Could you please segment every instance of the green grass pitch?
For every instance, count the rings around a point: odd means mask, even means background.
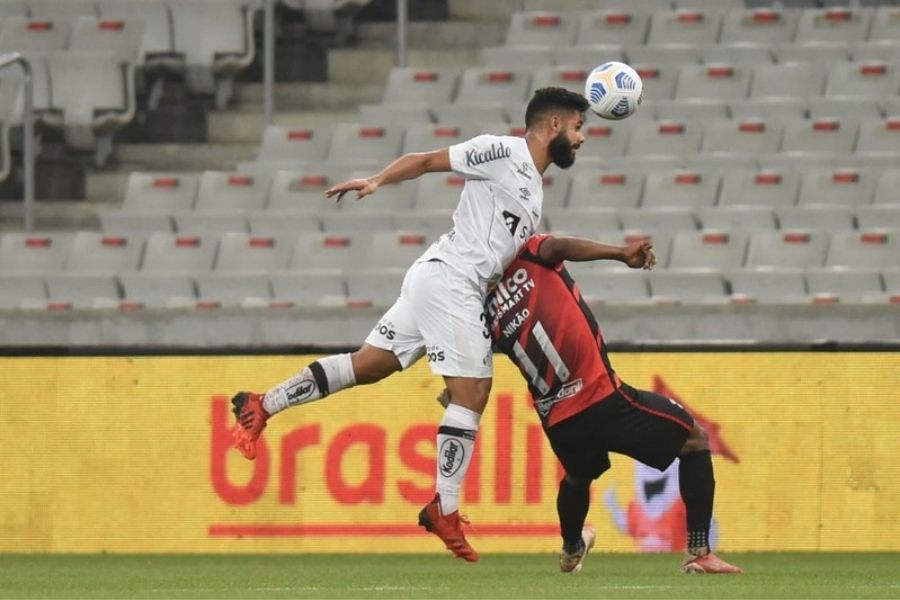
[[[745,568],[744,576],[681,575],[679,555],[633,555],[592,553],[580,574],[559,574],[556,555],[485,555],[478,564],[465,564],[446,555],[181,555],[10,555],[0,556],[0,598],[541,598],[812,598],[900,598],[900,554],[868,553],[772,553],[722,554],[725,558]]]

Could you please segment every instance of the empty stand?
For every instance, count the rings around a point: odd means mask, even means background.
[[[147,238],[144,256],[141,266],[142,272],[161,273],[192,273],[208,271],[213,267],[218,245],[218,237],[210,235],[180,235],[164,232],[157,232],[152,234]]]
[[[844,168],[842,169],[810,169],[803,174],[798,204],[802,205],[823,204],[847,207],[870,204],[876,184],[875,174],[865,169]]]
[[[116,278],[110,274],[48,274],[45,279],[49,298],[47,309],[54,305],[58,308],[75,308],[79,309],[100,307],[113,307],[118,306],[121,295]]]
[[[713,43],[717,41],[721,20],[721,14],[689,8],[674,11],[656,10],[651,16],[650,30],[647,39],[647,44],[698,44]]]
[[[882,227],[893,229],[900,229],[900,200],[897,203],[858,207],[856,213],[857,221],[859,229],[864,230],[874,229]]]
[[[803,10],[799,16],[795,40],[799,42],[856,42],[866,39],[872,10],[857,7],[833,6],[825,8],[815,8]]]
[[[66,261],[66,271],[82,273],[112,273],[137,269],[141,261],[144,247],[144,238],[139,235],[125,235],[105,234],[97,232],[79,231],[74,236],[70,253]]]
[[[188,273],[152,273],[140,272],[119,273],[119,281],[122,287],[124,299],[131,303],[138,303],[146,308],[174,308],[194,305],[197,294],[196,287],[193,279]]]
[[[642,271],[614,272],[580,272],[575,276],[576,284],[581,291],[583,297],[590,302],[598,301],[612,303],[624,303],[646,301],[649,296],[649,292],[646,275]],[[570,271],[574,268],[572,263],[567,263],[567,267]]]
[[[213,209],[200,211],[175,211],[172,216],[175,223],[175,230],[182,235],[194,235],[217,234],[232,232],[248,232],[247,211],[243,210],[228,209],[220,210]]]
[[[425,176],[420,180],[414,204],[416,210],[453,210],[459,203],[460,195],[466,182],[465,178],[454,174],[437,173]]]
[[[318,212],[339,210],[341,206],[336,200],[326,198],[325,191],[339,181],[323,173],[310,173],[299,171],[290,171],[285,170],[277,172],[272,181],[268,208],[276,210],[302,210]]]
[[[615,44],[619,45],[636,44],[644,44],[651,19],[648,14],[628,8],[612,8],[614,9],[594,11],[586,14],[579,20],[576,41],[576,46],[587,46],[597,44]]]
[[[530,74],[528,70],[500,69],[469,67],[463,73],[456,102],[462,104],[496,103],[504,106],[511,102],[524,101],[530,84]]]
[[[647,274],[653,300],[659,303],[667,303],[671,302],[686,303],[724,302],[726,292],[725,281],[720,272],[703,269],[698,270],[690,269],[681,269],[665,271],[653,271]]]
[[[123,204],[123,209],[138,211],[165,211],[189,209],[193,207],[199,184],[199,175],[193,174],[132,172],[129,176],[126,194]]]
[[[3,20],[0,26],[0,52],[8,52],[17,51],[25,54],[36,53],[61,53],[66,49],[69,33],[69,24],[64,20],[18,17],[10,17]]]
[[[745,98],[748,94],[753,71],[751,67],[741,65],[719,64],[694,65],[688,64],[681,67],[675,94],[675,98],[681,100],[693,98],[712,98],[724,100],[735,100]]]
[[[722,119],[709,122],[705,126],[703,142],[701,149],[703,153],[732,154],[743,154],[750,155],[776,152],[779,148],[783,129],[781,123],[772,119],[768,120],[758,119]]]
[[[805,206],[791,207],[784,207],[777,209],[778,220],[781,228],[789,230],[842,231],[854,229],[854,219],[852,210],[849,206],[821,205],[810,204]]]
[[[727,278],[734,296],[748,298],[757,302],[769,304],[808,302],[807,291],[803,269],[775,268],[756,268],[752,269],[737,270],[729,272]]]
[[[881,61],[866,61],[864,62],[839,62],[831,66],[825,91],[826,96],[837,97],[866,98],[877,98],[896,95],[900,89],[900,70],[896,65]]]
[[[370,241],[367,237],[330,234],[310,234],[298,238],[290,258],[289,268],[293,270],[298,269],[340,269],[345,270],[358,267],[368,247]]]
[[[578,208],[608,207],[613,208],[632,208],[637,206],[640,200],[643,188],[643,178],[640,174],[603,170],[578,171],[573,177],[568,206],[573,209]]]
[[[755,67],[749,94],[750,98],[778,98],[789,97],[804,98],[820,95],[824,90],[827,77],[827,69],[823,64],[803,62],[781,62],[776,64],[766,65],[759,65]]]
[[[420,104],[428,106],[450,102],[453,98],[458,84],[459,76],[459,71],[454,69],[428,69],[406,68],[393,68],[389,74],[382,103],[389,104],[414,105]]]
[[[0,309],[15,309],[22,308],[24,303],[43,303],[47,301],[47,292],[43,277],[39,275],[20,275],[0,274]]]
[[[640,209],[621,209],[618,214],[623,229],[631,230],[652,231],[662,230],[671,232],[688,231],[694,231],[697,227],[697,219],[693,211],[686,207],[661,207],[649,208],[645,207]]]
[[[720,180],[717,174],[711,170],[707,172],[681,169],[673,170],[661,170],[651,171],[646,178],[642,203],[642,207],[678,206],[696,208],[715,204],[718,193]]]
[[[679,121],[640,121],[632,127],[627,151],[627,155],[677,155],[694,154],[699,151],[702,135],[702,128],[698,123]]]
[[[74,22],[72,27],[68,46],[70,51],[83,52],[104,52],[114,55],[124,62],[136,63],[142,58],[141,49],[145,25],[143,21],[135,19],[130,20],[102,19],[94,17],[78,17]]]
[[[414,123],[407,126],[404,139],[403,152],[423,152],[443,148],[465,141],[468,136],[462,126],[451,124]]]
[[[564,65],[569,64],[566,60],[558,61],[554,46],[501,46],[485,48],[481,50],[484,65],[493,68],[518,68],[549,67],[557,64]],[[572,48],[563,48],[570,51]]]
[[[570,45],[574,42],[577,31],[579,19],[577,13],[563,12],[517,12],[512,15],[506,39],[506,44],[516,46],[559,46]]]
[[[793,121],[786,124],[782,143],[781,152],[808,155],[839,155],[852,153],[856,140],[858,128],[858,123],[847,119],[831,118],[823,118],[804,121]]]
[[[265,307],[269,305],[272,295],[268,276],[260,273],[208,273],[196,275],[196,281],[199,298],[197,308],[241,307]]]
[[[833,236],[828,251],[825,266],[834,267],[851,267],[868,268],[891,267],[900,265],[900,235],[894,230],[877,230],[836,232]]]
[[[699,232],[693,231],[685,231],[676,233],[673,239],[669,263],[669,268],[711,268],[723,270],[738,268],[743,265],[747,244],[747,234],[739,231],[724,231],[708,230]]]
[[[269,181],[261,177],[239,173],[218,171],[207,171],[201,176],[195,206],[196,210],[221,210],[226,209],[251,210],[264,208],[269,194]]]
[[[561,232],[569,234],[597,239],[606,231],[614,231],[618,234],[620,222],[615,209],[598,206],[593,208],[575,209],[545,209],[543,216],[543,223],[551,232]]]
[[[403,133],[402,128],[350,123],[339,123],[335,128],[328,156],[328,162],[335,163],[370,162],[374,165],[388,162],[397,156],[400,151]]]
[[[331,139],[332,127],[328,126],[302,127],[293,127],[270,125],[265,129],[257,160],[261,162],[270,162],[295,161],[299,163],[322,161],[326,159]]]
[[[215,265],[215,271],[242,272],[272,271],[286,268],[292,251],[292,239],[272,236],[255,236],[243,233],[232,232],[224,234],[221,239]]]
[[[106,233],[147,234],[159,231],[174,232],[174,223],[170,214],[166,212],[152,211],[133,211],[116,209],[100,211],[99,216],[102,230]]]
[[[5,233],[0,236],[0,272],[7,274],[12,273],[33,273],[62,271],[71,249],[71,235],[61,234],[31,234]]]
[[[856,155],[862,157],[880,157],[897,158],[900,165],[900,115],[896,116],[889,116],[883,119],[865,119],[860,124],[859,135],[856,146]]]
[[[770,46],[774,44],[788,42],[792,40],[799,14],[795,11],[784,10],[777,7],[760,7],[756,8],[743,8],[730,11],[723,16],[720,40],[723,44],[740,43],[765,45]]]
[[[732,206],[702,207],[698,209],[697,214],[700,220],[701,228],[711,230],[736,230],[740,231],[771,230],[776,228],[776,221],[774,212],[769,206],[751,206],[737,205]]]
[[[799,230],[784,230],[771,232],[765,231],[753,232],[750,237],[746,263],[746,267],[806,268],[824,266],[829,235],[824,233]]]
[[[347,293],[345,281],[341,270],[334,269],[318,269],[320,270],[297,271],[282,273],[273,273],[270,278],[275,303],[287,303],[300,306],[345,305],[347,300]],[[399,295],[399,287],[396,294]]]
[[[401,285],[406,272],[406,268],[376,268],[378,269],[354,270],[346,272],[346,279],[348,296],[351,301],[364,301],[376,306],[389,307],[394,303],[400,294]]]
[[[810,295],[825,294],[838,297],[842,301],[860,301],[865,294],[879,293],[883,291],[880,271],[874,268],[849,268],[836,267],[832,268],[824,268],[808,269],[805,275]]]

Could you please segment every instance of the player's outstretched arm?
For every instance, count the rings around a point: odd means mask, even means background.
[[[332,187],[325,192],[327,198],[337,197],[338,202],[348,191],[357,190],[357,199],[361,199],[375,192],[380,185],[400,182],[405,180],[414,179],[428,172],[446,172],[451,170],[448,148],[420,153],[409,153],[399,157],[377,174],[367,178],[349,180]]]
[[[566,260],[580,262],[598,260],[617,260],[633,268],[652,269],[656,262],[655,255],[652,250],[652,243],[649,239],[627,244],[623,246],[616,246],[604,244],[581,238],[569,237],[549,237],[542,242],[539,248],[539,257],[548,264],[555,264]]]

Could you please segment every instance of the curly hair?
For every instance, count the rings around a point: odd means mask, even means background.
[[[530,127],[542,118],[548,111],[557,110],[575,111],[583,113],[589,109],[589,103],[583,95],[558,87],[544,87],[535,91],[527,106],[525,117],[526,127]]]

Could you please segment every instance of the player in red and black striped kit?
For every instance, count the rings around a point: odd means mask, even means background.
[[[581,239],[540,235],[530,238],[486,300],[486,316],[495,347],[509,356],[525,377],[549,442],[567,473],[560,483],[557,504],[564,543],[559,565],[564,572],[580,571],[583,559],[594,543],[595,531],[583,525],[589,508],[589,485],[610,467],[608,452],[624,454],[662,471],[679,457],[680,490],[687,510],[688,556],[681,568],[686,572],[715,573],[740,573],[740,569],[721,560],[709,551],[708,543],[715,484],[706,433],[680,405],[665,396],[633,388],[621,381],[609,362],[603,337],[596,320],[562,261],[618,260],[633,268],[651,269],[655,263],[651,242],[641,241],[619,248]]]

